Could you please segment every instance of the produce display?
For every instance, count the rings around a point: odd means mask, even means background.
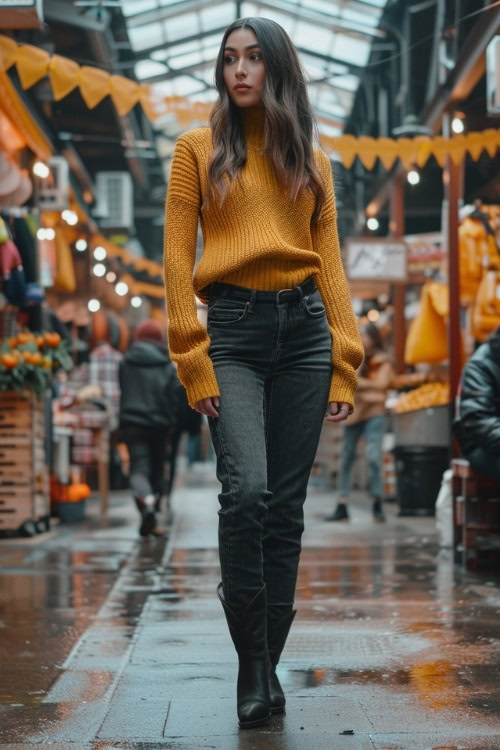
[[[48,332],[37,334],[27,331],[18,334],[17,336],[0,341],[0,391],[16,390],[21,392],[27,389],[41,395],[47,387],[54,372],[61,368],[67,371],[71,370],[73,366],[73,361],[66,344],[56,332]]]
[[[401,413],[450,404],[450,398],[449,385],[446,383],[435,382],[433,383],[427,383],[413,390],[401,395],[393,408],[393,412]]]

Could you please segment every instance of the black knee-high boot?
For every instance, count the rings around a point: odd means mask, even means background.
[[[217,590],[227,621],[231,637],[238,655],[239,665],[237,688],[237,705],[239,724],[240,728],[252,728],[266,724],[271,718],[268,674],[269,662],[267,643],[267,617],[266,590],[264,586],[247,606],[241,616],[236,615],[224,600],[221,583]]]
[[[286,700],[283,691],[276,673],[276,668],[287,639],[289,631],[296,614],[296,610],[292,610],[276,621],[268,618],[268,650],[270,663],[269,670],[270,708],[272,714],[277,714],[284,713]]]

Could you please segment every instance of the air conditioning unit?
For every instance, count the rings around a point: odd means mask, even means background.
[[[130,172],[114,171],[109,172],[97,172],[95,181],[97,201],[97,205],[93,213],[99,220],[100,227],[111,228],[132,228],[134,215],[133,208],[133,183]]]
[[[42,0],[0,0],[0,28],[13,30],[22,29],[37,29],[41,27],[43,23],[43,5]]]
[[[69,165],[65,158],[61,156],[54,156],[49,158],[46,162],[50,170],[48,177],[44,179],[36,176],[33,177],[37,206],[43,211],[61,211],[69,207]]]
[[[487,105],[488,113],[494,115],[500,115],[500,35],[496,35],[492,40],[487,47],[486,52],[486,77],[487,99]]]

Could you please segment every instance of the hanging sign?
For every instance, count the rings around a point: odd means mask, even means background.
[[[349,279],[364,280],[407,281],[407,249],[405,243],[400,240],[393,240],[386,238],[379,239],[363,238],[347,238],[347,264],[346,271]]]

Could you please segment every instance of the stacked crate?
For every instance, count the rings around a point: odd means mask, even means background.
[[[48,525],[50,512],[49,497],[48,470],[45,463],[45,436],[43,402],[30,393],[22,394],[10,391],[0,394],[0,530],[10,531],[21,529],[30,521],[38,532]]]

